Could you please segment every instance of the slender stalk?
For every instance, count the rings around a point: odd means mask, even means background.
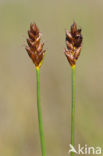
[[[74,138],[75,130],[75,65],[73,65],[72,68],[72,104],[71,117],[71,144],[74,148],[74,142],[75,142]],[[71,156],[74,156],[74,152],[71,152]]]
[[[39,128],[40,136],[41,146],[42,156],[45,156],[46,155],[45,148],[44,134],[43,129],[42,115],[40,103],[40,72],[39,74],[40,70],[39,68],[36,68],[37,84],[37,102],[38,114]]]

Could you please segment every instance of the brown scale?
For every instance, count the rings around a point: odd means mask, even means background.
[[[29,29],[28,34],[29,38],[27,40],[28,46],[25,47],[26,50],[28,54],[32,60],[36,67],[40,67],[42,61],[45,53],[45,50],[43,50],[44,43],[40,43],[40,39],[41,39],[40,33],[38,27],[37,28],[36,24],[31,24],[30,27],[30,31]]]
[[[65,49],[65,52],[64,52],[71,66],[74,66],[76,64],[76,60],[77,60],[80,54],[81,50],[82,42],[83,38],[81,34],[81,29],[77,29],[77,27],[76,23],[72,23],[74,24],[71,26],[71,30],[70,33],[67,29],[66,32],[66,43],[67,49]]]

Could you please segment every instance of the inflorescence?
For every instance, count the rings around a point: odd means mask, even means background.
[[[28,54],[32,60],[36,67],[40,67],[42,63],[43,58],[45,53],[45,50],[43,50],[44,43],[40,43],[41,37],[41,35],[38,28],[36,24],[31,24],[30,26],[30,30],[28,30],[28,34],[29,38],[27,40],[28,46],[25,47],[26,50]]]
[[[74,22],[72,26],[71,25],[71,29],[70,33],[67,29],[66,32],[66,43],[67,49],[65,49],[65,52],[64,52],[71,66],[74,66],[76,64],[76,60],[77,60],[80,54],[81,50],[82,42],[83,38],[81,34],[81,29],[77,29],[77,26],[75,22]]]

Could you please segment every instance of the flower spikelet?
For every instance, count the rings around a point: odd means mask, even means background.
[[[71,66],[74,66],[76,64],[76,60],[77,60],[79,56],[81,51],[82,43],[83,38],[81,34],[81,29],[77,29],[77,26],[75,22],[74,22],[71,27],[71,31],[69,32],[70,31],[66,30],[66,42],[67,50],[66,48],[64,52]]]
[[[30,26],[30,30],[28,30],[28,34],[29,38],[27,40],[28,47],[27,45],[25,48],[28,54],[32,60],[36,67],[40,67],[42,63],[44,57],[45,51],[46,50],[43,50],[44,43],[40,43],[41,37],[41,35],[38,28],[36,24],[31,24]]]

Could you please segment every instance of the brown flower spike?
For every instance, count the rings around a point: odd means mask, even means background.
[[[26,50],[28,54],[37,68],[41,66],[42,62],[45,52],[45,50],[43,50],[44,43],[40,43],[41,35],[38,28],[36,24],[31,24],[30,27],[30,31],[29,29],[28,34],[29,38],[27,40],[28,46],[25,47]]]
[[[81,34],[81,29],[77,29],[77,26],[75,22],[74,22],[72,26],[71,25],[71,29],[70,33],[67,29],[66,32],[66,43],[67,49],[65,49],[65,52],[64,52],[71,66],[74,66],[76,64],[76,60],[77,60],[79,56],[81,51],[82,41],[83,38]]]

